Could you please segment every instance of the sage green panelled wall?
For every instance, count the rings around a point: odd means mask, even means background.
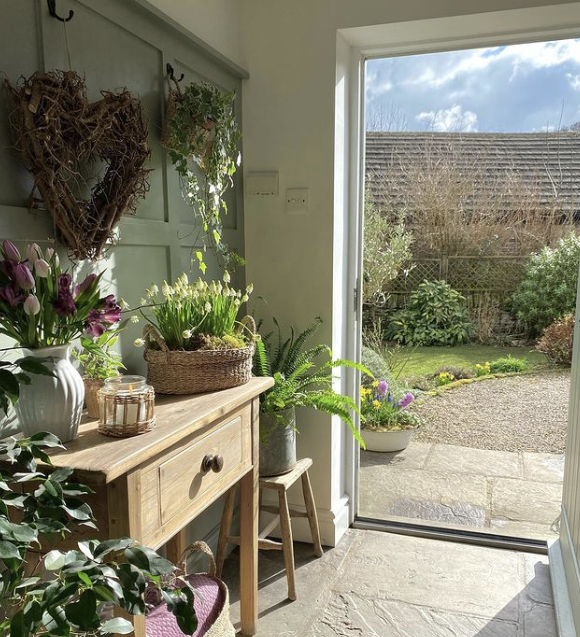
[[[223,62],[212,57],[200,45],[132,0],[58,0],[57,11],[64,16],[73,8],[75,15],[64,31],[63,24],[50,17],[45,0],[1,0],[0,43],[0,72],[12,82],[37,70],[68,69],[67,40],[69,47],[71,68],[85,76],[90,100],[99,100],[100,91],[126,87],[141,99],[148,118],[151,155],[150,192],[140,204],[136,216],[124,219],[120,227],[120,241],[97,265],[84,264],[78,269],[83,272],[91,268],[106,269],[105,280],[110,289],[133,305],[137,303],[151,282],[174,277],[183,271],[190,271],[190,254],[200,241],[200,233],[190,209],[182,198],[178,178],[159,141],[164,112],[166,63],[170,62],[178,74],[185,73],[185,82],[203,80],[210,81],[225,89],[241,91],[241,78]],[[12,148],[8,120],[6,92],[0,92],[0,239],[9,238],[16,242],[33,241],[43,242],[55,234],[47,213],[40,211],[30,213],[26,206],[31,189],[31,181],[18,156]],[[230,195],[224,235],[227,242],[242,255],[244,247],[241,184],[240,178]],[[134,372],[146,372],[141,352],[133,346],[134,339],[140,335],[141,326],[130,325],[122,338],[122,351],[127,367]],[[209,253],[207,278],[219,275],[218,266]],[[234,282],[243,284],[241,270]],[[194,267],[193,275],[198,277],[199,271]]]

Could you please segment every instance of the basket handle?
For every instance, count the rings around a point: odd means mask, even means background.
[[[145,341],[145,348],[150,350],[150,341],[156,342],[159,346],[162,352],[166,354],[170,351],[165,340],[160,333],[157,328],[150,324],[146,324],[143,330],[143,334]]]
[[[187,574],[187,559],[189,555],[197,551],[204,553],[208,557],[209,565],[209,576],[216,577],[216,565],[214,556],[212,551],[208,544],[202,541],[196,541],[187,546],[180,559],[179,566],[183,573]]]
[[[241,334],[245,330],[249,332],[252,336],[252,340],[257,340],[257,328],[255,320],[252,315],[246,315],[240,320],[238,330]]]

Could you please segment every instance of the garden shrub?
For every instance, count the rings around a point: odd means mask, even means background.
[[[492,374],[522,372],[529,369],[529,364],[527,360],[513,357],[509,355],[506,357],[500,358],[490,363],[490,371]]]
[[[389,381],[390,377],[390,372],[384,358],[378,353],[369,347],[363,345],[361,355],[361,362],[373,375],[376,379]]]
[[[395,313],[387,329],[387,337],[401,344],[425,346],[434,345],[455,345],[467,342],[473,329],[467,311],[464,297],[444,281],[425,281],[411,294],[409,303],[406,308]]]
[[[555,322],[544,330],[543,335],[536,346],[539,351],[543,352],[552,363],[570,365],[572,360],[573,341],[575,321],[574,314],[568,314]]]
[[[571,232],[567,237],[560,240],[556,248],[547,247],[530,257],[524,276],[512,298],[512,308],[517,318],[525,324],[531,336],[536,336],[556,320],[568,313],[574,312],[576,301],[578,270],[580,258],[580,238]]]

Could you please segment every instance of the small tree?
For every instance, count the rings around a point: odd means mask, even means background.
[[[411,261],[411,247],[413,240],[412,234],[405,229],[405,214],[400,212],[394,224],[367,198],[365,209],[365,218],[363,266],[363,304],[384,305],[386,298],[385,287],[397,278],[402,270]]]

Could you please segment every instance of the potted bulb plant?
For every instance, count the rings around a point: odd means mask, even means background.
[[[276,344],[272,343],[272,334],[265,336],[256,343],[256,352],[254,358],[254,375],[259,376],[273,376],[275,385],[260,396],[260,474],[264,476],[278,475],[291,471],[296,463],[296,407],[312,408],[338,417],[346,424],[363,447],[365,443],[355,425],[352,414],[360,411],[351,397],[337,393],[332,387],[333,377],[331,370],[342,367],[350,367],[370,376],[366,367],[349,360],[333,360],[330,348],[322,343],[308,348],[305,343],[318,329],[323,321],[318,317],[310,326],[297,335],[292,327],[288,338],[283,339],[279,323],[274,319],[277,333]]]
[[[151,309],[151,316],[142,310],[142,315],[149,324],[145,326],[143,339],[137,339],[136,345],[145,347],[145,358],[148,364],[148,381],[159,394],[190,394],[220,390],[242,385],[250,380],[255,337],[255,323],[250,316],[237,321],[241,305],[247,302],[252,286],[248,286],[244,292],[230,287],[230,276],[226,270],[222,281],[208,283],[200,279],[191,284],[184,273],[171,285],[164,281],[161,290],[153,284],[142,301]]]
[[[97,419],[99,415],[98,390],[104,386],[104,382],[108,378],[119,376],[119,370],[126,370],[120,354],[112,349],[119,339],[120,328],[110,331],[106,331],[101,336],[92,339],[82,335],[80,342],[81,349],[75,348],[72,353],[74,358],[79,361],[82,368],[82,374],[85,390],[85,400],[88,416]]]
[[[361,387],[361,413],[364,419],[361,425],[363,437],[368,451],[389,452],[401,451],[407,447],[413,434],[423,423],[422,419],[408,408],[414,400],[414,396],[411,392],[407,392],[400,396],[393,395],[390,390],[388,382],[384,380],[379,381],[375,380],[369,385],[364,383]]]

